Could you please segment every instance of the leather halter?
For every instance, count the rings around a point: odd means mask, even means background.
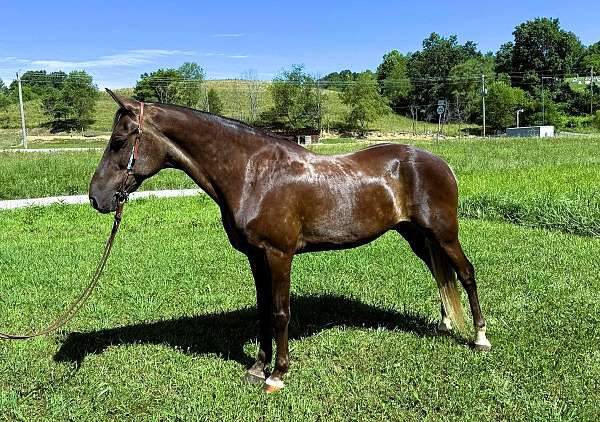
[[[138,117],[138,125],[136,129],[135,128],[136,134],[135,139],[131,151],[127,166],[126,171],[121,184],[119,188],[116,193],[118,203],[124,203],[127,201],[129,193],[126,190],[126,185],[128,178],[134,174],[133,171],[134,166],[139,156],[139,146],[143,132],[142,125],[143,127],[144,109],[144,102],[140,102],[140,111]]]

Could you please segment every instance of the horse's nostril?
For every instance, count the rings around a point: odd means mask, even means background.
[[[90,203],[91,205],[94,209],[98,209],[98,204],[95,198],[93,197],[88,198],[90,199]]]

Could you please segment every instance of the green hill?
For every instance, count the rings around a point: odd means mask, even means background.
[[[242,120],[250,120],[250,87],[248,81],[234,80],[210,80],[205,82],[209,89],[214,87],[223,103],[224,108],[223,115]],[[110,132],[116,107],[114,102],[106,92],[102,90],[96,105],[95,120],[88,132]],[[348,112],[348,107],[342,104],[339,93],[335,91],[325,90],[326,98],[326,112],[324,124],[325,129],[332,129],[338,127],[343,123]],[[43,114],[40,99],[25,102],[26,125],[30,134],[43,134],[49,132],[45,125],[49,119]],[[413,127],[411,118],[394,114],[390,114],[380,118],[371,125],[370,130],[385,132],[411,132]],[[269,81],[257,81],[254,89],[257,95],[258,112],[267,111],[272,105],[272,99],[268,91]],[[0,118],[0,123],[4,129],[16,129],[20,128],[18,104],[11,104],[4,116],[4,122]],[[437,131],[437,125],[419,122],[417,132],[433,132]],[[457,134],[459,125],[448,125],[445,130],[445,134]],[[124,96],[133,96],[133,88],[115,90]]]

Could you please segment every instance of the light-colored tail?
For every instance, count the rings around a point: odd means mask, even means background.
[[[437,243],[427,240],[427,243],[430,254],[432,271],[438,286],[441,300],[446,314],[450,319],[454,325],[460,332],[464,333],[464,313],[457,284],[456,274],[447,255]]]

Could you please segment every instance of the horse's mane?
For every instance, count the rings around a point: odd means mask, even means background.
[[[295,141],[290,138],[265,129],[253,126],[240,120],[192,108],[184,106],[164,103],[152,103],[164,108],[172,108],[181,111],[189,112],[198,115],[200,115],[209,120],[226,122],[228,124],[233,125],[240,129],[253,132],[253,133],[267,137],[288,142],[297,145]]]

